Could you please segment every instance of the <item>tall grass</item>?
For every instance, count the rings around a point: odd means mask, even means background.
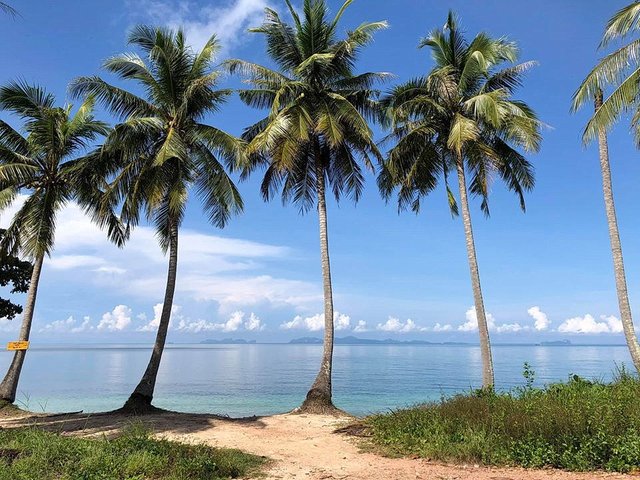
[[[626,472],[640,469],[640,379],[621,370],[613,382],[589,381],[573,375],[568,382],[552,384],[540,389],[533,387],[533,372],[525,367],[526,385],[507,393],[488,393],[480,391],[445,399],[439,402],[370,417],[366,421],[374,442],[390,455],[415,455],[436,460],[531,467],[554,467],[576,471],[603,470]]]
[[[113,480],[117,479],[136,480],[152,479],[159,480],[207,479],[214,480],[243,477],[255,470],[262,462],[261,458],[233,450],[212,448],[202,445],[188,445],[162,440],[153,439],[148,432],[140,427],[132,427],[116,438],[110,439],[86,439],[64,436],[33,428],[0,430],[0,480]]]

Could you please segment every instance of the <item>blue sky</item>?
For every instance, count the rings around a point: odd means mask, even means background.
[[[399,81],[427,72],[432,64],[427,52],[416,49],[418,42],[429,30],[443,25],[449,8],[456,11],[470,36],[481,30],[496,36],[506,35],[520,44],[523,60],[538,60],[519,96],[529,102],[548,125],[541,153],[532,157],[537,173],[537,188],[528,197],[528,213],[521,214],[516,198],[496,182],[491,189],[492,218],[484,219],[476,201],[473,205],[474,225],[486,306],[494,322],[494,342],[529,341],[566,338],[579,342],[621,342],[616,301],[596,149],[582,147],[580,134],[589,112],[569,115],[570,96],[600,55],[596,50],[606,20],[627,1],[488,0],[483,2],[416,0],[377,1],[357,0],[345,16],[344,27],[354,26],[366,20],[388,20],[390,25],[364,53],[358,70],[392,71]],[[372,175],[360,204],[329,202],[329,224],[338,335],[356,334],[363,337],[475,341],[472,300],[461,221],[450,217],[443,191],[437,191],[424,204],[422,214],[401,213],[381,200]],[[316,216],[300,216],[296,208],[276,201],[266,205],[258,195],[259,177],[240,184],[247,210],[222,231],[208,226],[195,199],[190,205],[183,231],[177,295],[170,342],[229,337],[276,341],[320,333],[321,292]],[[127,30],[136,23],[182,25],[196,46],[214,31],[225,44],[221,58],[234,57],[266,63],[262,39],[245,31],[260,22],[265,4],[283,10],[282,0],[148,0],[140,1],[20,0],[21,18],[2,17],[0,82],[20,77],[43,85],[65,102],[67,82],[79,75],[99,74],[102,59],[129,50],[125,42]],[[110,246],[73,205],[60,215],[57,250],[45,266],[34,324],[33,342],[151,342],[157,306],[163,297],[166,263],[148,227],[136,231],[129,246],[121,251]],[[614,184],[632,305],[640,303],[640,250],[637,206],[640,199],[638,154],[623,122],[610,137]],[[237,134],[260,114],[233,100],[208,122]],[[14,338],[18,323],[0,320],[0,341]],[[6,225],[10,212],[0,213],[0,225]],[[238,86],[237,79],[227,79],[225,85]],[[340,2],[328,0],[334,12]]]

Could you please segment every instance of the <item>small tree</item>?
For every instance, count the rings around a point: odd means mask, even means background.
[[[0,251],[0,287],[12,286],[10,292],[11,294],[22,293],[27,293],[33,268],[28,261],[21,260],[19,257]],[[0,298],[0,318],[12,319],[23,312],[22,306],[15,303],[8,299]],[[0,241],[6,231],[0,228]]]

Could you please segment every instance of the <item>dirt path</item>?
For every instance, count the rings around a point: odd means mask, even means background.
[[[640,476],[610,474],[576,474],[551,470],[533,471],[518,469],[499,469],[474,466],[452,466],[435,464],[419,459],[391,459],[368,453],[362,453],[353,439],[333,432],[336,428],[344,425],[346,418],[309,415],[280,415],[269,417],[234,420],[206,415],[165,413],[144,417],[144,421],[161,436],[175,440],[208,444],[214,446],[236,448],[274,460],[266,471],[266,479],[345,480],[403,480],[407,479],[452,480],[536,480],[559,479],[567,480],[616,479],[636,479]],[[120,415],[102,414],[100,415],[40,416],[21,418],[0,418],[0,427],[11,427],[34,423],[58,431],[82,434],[89,434],[114,432],[135,420]]]

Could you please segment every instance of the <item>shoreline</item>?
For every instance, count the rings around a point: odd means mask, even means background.
[[[133,423],[142,423],[154,431],[156,436],[186,443],[204,444],[216,447],[234,448],[270,459],[261,477],[267,480],[284,479],[297,479],[318,480],[325,479],[374,480],[429,479],[484,480],[545,480],[550,478],[566,480],[594,480],[598,479],[629,480],[638,476],[602,472],[576,473],[557,470],[527,470],[520,468],[498,468],[475,465],[450,465],[421,459],[384,457],[370,451],[361,439],[336,432],[353,420],[348,416],[326,416],[289,413],[271,416],[234,419],[215,415],[182,413],[165,411],[141,417],[135,417],[116,412],[106,412],[95,414],[68,414],[44,415],[21,411],[20,416],[0,416],[0,428],[34,427],[48,429],[62,434],[95,437],[115,435],[124,427]]]

